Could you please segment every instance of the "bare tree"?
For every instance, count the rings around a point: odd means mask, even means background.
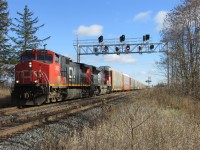
[[[190,95],[198,99],[199,99],[199,95],[200,77],[200,49],[199,45],[200,39],[200,0],[184,0],[183,4],[176,7],[168,14],[166,20],[165,18],[164,27],[161,33],[163,40],[164,41],[169,43],[169,49],[168,53],[164,56],[163,63],[166,67],[167,58],[169,60],[170,74],[170,81],[171,85],[175,85],[177,90],[177,86],[179,86],[180,91],[186,95]]]

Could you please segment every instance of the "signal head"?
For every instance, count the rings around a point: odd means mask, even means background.
[[[146,36],[144,34],[143,38],[143,42],[146,41]]]
[[[95,54],[97,51],[98,53],[98,48],[96,46],[94,49]]]
[[[150,39],[150,35],[148,34],[146,34],[146,40],[149,40]]]
[[[115,47],[115,51],[118,52],[119,51],[119,47]]]
[[[143,42],[146,41],[148,41],[150,39],[150,35],[148,34],[147,34],[143,36]]]
[[[130,50],[130,46],[129,43],[126,47],[126,51],[129,51]]]
[[[150,50],[154,49],[154,45],[152,43],[150,46]]]
[[[102,41],[103,43],[103,36],[101,36],[103,35],[99,36],[98,40],[100,44]]]
[[[125,35],[121,35],[120,38],[120,42],[126,41],[125,40]]]
[[[108,47],[109,46],[105,45],[104,50],[107,51],[108,51]]]

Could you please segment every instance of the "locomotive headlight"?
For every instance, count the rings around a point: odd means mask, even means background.
[[[32,62],[29,62],[29,66],[31,69],[32,66]]]
[[[19,83],[19,80],[16,80],[16,83]]]
[[[36,83],[38,83],[38,80],[33,81]]]

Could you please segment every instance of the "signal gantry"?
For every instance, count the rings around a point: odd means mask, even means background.
[[[99,55],[116,54],[118,55],[123,54],[136,54],[151,53],[166,52],[167,50],[167,43],[160,42],[154,43],[150,42],[150,36],[151,35],[147,34],[142,37],[144,38],[125,38],[125,35],[122,35],[118,38],[110,39],[104,39],[102,35],[98,37],[98,40],[94,39],[90,40],[74,40],[73,45],[75,48],[77,52],[77,62],[80,62],[80,56],[83,55],[94,55],[98,56]]]

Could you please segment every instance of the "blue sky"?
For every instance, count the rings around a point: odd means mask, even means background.
[[[160,37],[159,30],[161,29],[163,20],[167,12],[173,9],[176,5],[180,4],[180,0],[103,0],[99,1],[91,0],[83,0],[85,1],[77,0],[7,0],[10,14],[10,18],[18,18],[17,11],[23,13],[26,4],[31,11],[34,12],[34,18],[38,16],[39,20],[38,25],[45,24],[45,26],[38,31],[37,36],[42,39],[48,36],[51,36],[50,40],[46,41],[47,46],[46,48],[54,51],[60,54],[70,57],[76,62],[76,51],[73,45],[73,40],[76,40],[76,34],[78,34],[80,39],[97,39],[99,35],[103,35],[104,39],[109,38],[119,38],[120,35],[124,34],[128,38],[134,38],[141,37],[146,34],[150,34],[151,38],[151,42],[160,42]],[[144,83],[150,75],[153,85],[166,80],[160,73],[155,64],[156,61],[159,61],[161,54],[130,54],[128,55],[115,55],[93,56],[81,56],[81,62],[98,66],[104,65],[113,67],[129,75],[139,81]]]

